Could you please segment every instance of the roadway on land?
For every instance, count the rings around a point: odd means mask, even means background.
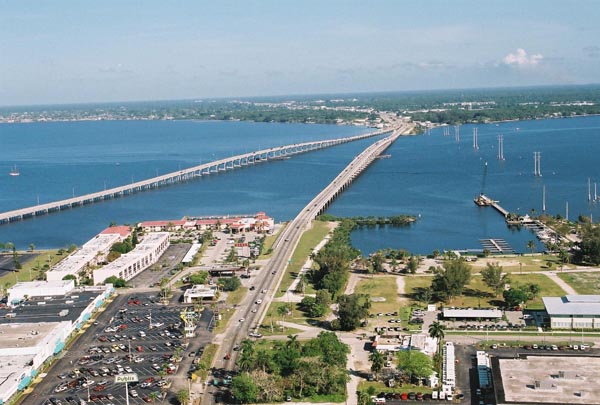
[[[292,220],[280,234],[273,245],[274,254],[270,260],[260,272],[260,280],[254,291],[249,293],[241,305],[241,316],[233,317],[215,358],[213,364],[221,361],[225,355],[229,354],[232,358],[226,362],[224,368],[231,370],[235,367],[236,353],[233,348],[249,335],[250,329],[257,329],[264,318],[269,304],[273,299],[291,256],[298,243],[303,232],[318,215],[322,213],[333,200],[346,188],[384,151],[401,135],[409,132],[413,127],[409,124],[401,124],[396,126],[391,135],[375,142],[354,158],[339,175],[302,209],[300,213]],[[214,399],[207,388],[204,394],[203,404],[214,404]],[[252,312],[254,302],[261,297],[265,301],[258,312]],[[270,297],[262,297],[262,290],[268,290]],[[271,273],[276,277],[270,277]]]
[[[33,217],[102,201],[106,199],[117,198],[135,193],[173,184],[218,172],[230,170],[240,167],[273,160],[277,160],[298,154],[321,149],[345,143],[381,135],[392,131],[392,129],[384,129],[350,137],[307,142],[275,147],[238,155],[218,160],[137,182],[105,190],[71,198],[0,213],[0,225]]]

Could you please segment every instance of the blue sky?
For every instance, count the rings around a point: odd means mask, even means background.
[[[382,91],[562,84],[600,83],[600,3],[596,1],[509,1],[426,0],[412,1],[283,1],[151,1],[60,1],[0,0],[0,105],[195,98]]]

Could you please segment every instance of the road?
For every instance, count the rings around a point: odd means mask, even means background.
[[[273,245],[274,254],[255,280],[255,291],[250,291],[241,304],[237,314],[233,317],[220,346],[214,364],[222,364],[225,355],[230,354],[232,358],[223,364],[224,368],[230,370],[234,368],[237,353],[232,348],[248,337],[249,332],[260,325],[266,314],[269,302],[273,301],[275,292],[282,279],[286,267],[304,231],[316,217],[324,211],[327,207],[365,169],[401,135],[406,133],[413,127],[407,124],[401,124],[387,137],[376,141],[353,159],[336,178],[302,209],[298,215],[292,220],[280,234]],[[202,399],[202,404],[213,404],[214,400],[210,390],[206,390]],[[256,313],[251,312],[257,299],[265,300]],[[262,290],[268,290],[268,295],[263,297]]]

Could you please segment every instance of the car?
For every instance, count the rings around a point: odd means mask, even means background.
[[[268,292],[267,291],[266,289],[262,289],[261,292],[262,293],[264,294]]]
[[[130,390],[129,393],[130,396],[134,398],[137,398],[139,395],[137,391],[135,390]]]
[[[262,300],[260,299],[254,302],[258,305],[260,305],[262,302]]]
[[[249,289],[250,291],[254,291],[256,287],[255,286],[251,286]]]
[[[92,389],[96,392],[98,392],[104,390],[106,387],[106,385],[102,385],[100,384],[98,385],[97,385]]]
[[[245,319],[244,318],[240,318],[239,321],[240,323],[245,321]]]
[[[273,275],[275,275],[277,271],[275,270],[274,270],[270,273]]]
[[[257,313],[258,310],[255,308],[254,308],[250,311],[253,313]]]

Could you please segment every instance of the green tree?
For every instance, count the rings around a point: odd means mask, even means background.
[[[381,251],[378,251],[372,255],[370,260],[374,272],[377,273],[384,272],[384,266],[383,268],[384,259],[382,254]]]
[[[528,296],[525,291],[519,288],[512,288],[503,292],[503,297],[507,308],[514,308],[519,306],[528,301]]]
[[[177,400],[181,405],[185,405],[189,403],[189,391],[184,389],[183,389],[179,391],[178,391],[176,395]]]
[[[436,338],[440,340],[440,341],[444,339],[445,333],[445,326],[440,323],[441,322],[435,321],[430,324],[430,325],[428,329],[429,336],[432,338]]]
[[[486,267],[481,272],[482,277],[485,284],[494,291],[497,296],[504,288],[505,284],[509,282],[509,278],[507,274],[503,274],[503,267],[497,263],[487,263]]]
[[[240,347],[240,355],[238,359],[237,363],[241,371],[249,371],[253,369],[255,365],[255,353],[254,342],[248,339],[246,339],[241,342]]]
[[[368,316],[370,305],[370,299],[369,295],[363,294],[352,294],[350,295],[343,295],[338,298],[338,306],[337,315],[340,330],[349,331],[356,329],[360,324],[362,320]]]
[[[385,357],[380,351],[376,350],[375,350],[370,354],[369,359],[371,362],[371,370],[376,377],[377,380],[378,375],[381,371],[382,370],[385,363]]]
[[[219,279],[219,283],[224,291],[234,291],[238,289],[241,285],[241,281],[240,281],[239,277],[229,277],[227,278],[221,278]]]
[[[111,284],[116,288],[122,288],[126,287],[126,282],[124,279],[116,277],[117,276],[110,276],[104,280],[104,284]]]
[[[527,248],[533,253],[536,247],[536,246],[533,240],[529,240],[527,243]]]
[[[29,250],[32,252],[34,252],[35,246],[36,248],[35,244],[31,243],[29,245]]]
[[[258,390],[251,376],[247,373],[243,373],[235,377],[231,383],[231,393],[243,404],[247,404],[257,402],[257,398]]]
[[[206,284],[208,279],[209,275],[207,271],[199,271],[201,272],[194,273],[189,276],[189,279],[191,283],[195,285],[200,284]]]
[[[470,266],[462,259],[456,259],[452,260],[448,260],[444,263],[443,268],[436,268],[435,275],[432,281],[431,287],[438,298],[442,300],[449,299],[449,300],[461,294],[465,286],[469,283],[471,275]]]
[[[411,256],[409,259],[408,265],[407,266],[408,270],[411,274],[415,274],[418,268],[418,260],[415,256]]]
[[[406,351],[400,351],[397,353],[398,369],[409,377],[425,378],[430,376],[433,371],[431,358],[424,353],[416,351],[408,350]]]
[[[160,393],[156,391],[154,391],[149,394],[148,393],[148,398],[154,403],[156,400],[160,398]],[[180,403],[182,403],[181,400]]]

